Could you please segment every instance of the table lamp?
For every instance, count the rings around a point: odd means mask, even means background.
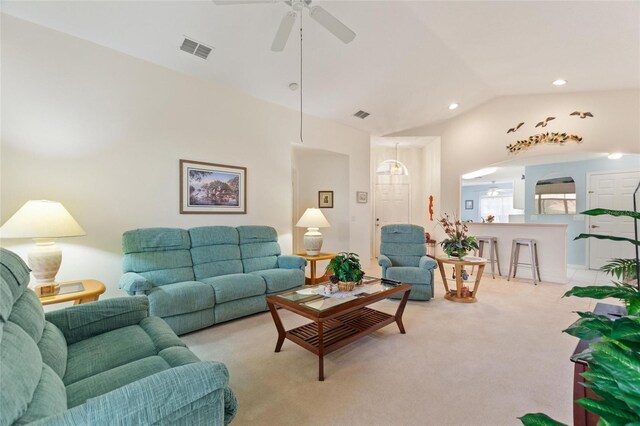
[[[87,234],[60,202],[41,200],[31,200],[26,203],[8,220],[0,227],[0,238],[32,238],[35,242],[35,246],[28,252],[28,262],[38,285],[55,282],[55,277],[60,267],[62,256],[61,249],[55,245],[54,238],[82,236]]]
[[[307,231],[304,235],[304,242],[303,244],[308,256],[315,256],[319,255],[322,246],[323,240],[322,234],[318,231],[320,227],[330,227],[330,225],[322,213],[319,208],[307,208],[305,212],[297,223],[296,227],[306,227]]]

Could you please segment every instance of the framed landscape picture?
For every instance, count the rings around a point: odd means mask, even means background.
[[[318,207],[321,208],[333,208],[333,191],[319,191],[318,194]]]
[[[246,179],[247,171],[245,167],[241,167],[194,161],[180,159],[180,214],[246,214]]]

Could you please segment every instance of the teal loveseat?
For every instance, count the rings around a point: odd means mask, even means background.
[[[424,227],[408,224],[384,225],[381,229],[381,244],[378,262],[382,269],[382,277],[403,282],[412,285],[409,300],[430,300],[434,295],[434,270],[438,263],[426,255],[426,241]]]
[[[283,256],[278,243],[276,229],[266,226],[210,226],[193,228],[187,230],[175,228],[145,228],[125,232],[123,236],[123,274],[119,286],[130,295],[144,295],[148,297],[151,315],[162,317],[178,335],[233,319],[267,310],[266,296],[304,286],[306,260],[299,256]]]
[[[33,291],[27,288],[30,271],[21,259],[12,252],[0,248],[0,426],[32,423],[42,425],[141,425],[145,424],[224,425],[232,421],[237,409],[236,399],[228,386],[228,373],[224,364],[217,362],[201,362],[180,340],[160,318],[148,316],[148,301],[143,297],[109,299],[50,312],[45,315],[41,303]]]

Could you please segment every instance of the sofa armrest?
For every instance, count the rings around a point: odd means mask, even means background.
[[[283,255],[278,257],[278,267],[284,269],[300,269],[304,271],[307,264],[307,260],[302,256],[290,255]]]
[[[378,258],[378,264],[383,268],[387,268],[392,266],[391,260],[386,256],[381,254]]]
[[[153,289],[153,284],[140,274],[133,272],[128,272],[123,274],[119,282],[119,288],[123,289],[127,294],[132,295],[143,295],[147,294],[149,290]]]
[[[435,269],[437,266],[437,262],[432,258],[428,256],[422,256],[419,263],[419,267],[424,269],[431,270]]]
[[[82,424],[96,426],[118,424],[128,425],[139,424],[157,425],[174,424],[198,424],[203,423],[222,426],[231,422],[237,410],[237,402],[233,393],[228,387],[228,373],[224,364],[217,362],[199,362],[169,369],[144,378],[112,391],[88,400],[83,404],[57,415],[40,420],[36,425],[73,425]]]
[[[45,319],[60,329],[64,335],[68,345],[105,332],[140,323],[145,318],[149,316],[149,303],[147,297],[143,296],[115,298],[74,306],[45,313]]]

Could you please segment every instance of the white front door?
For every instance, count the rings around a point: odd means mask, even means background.
[[[616,210],[633,210],[633,194],[640,179],[640,172],[619,172],[621,173],[592,174],[589,181],[589,209],[602,208]],[[635,256],[635,247],[630,243],[590,238],[589,243],[589,269],[598,269],[615,258],[631,258]],[[588,233],[594,234],[634,238],[633,220],[628,217],[615,217],[608,215],[601,216],[588,216]]]
[[[375,254],[377,258],[380,253],[380,249],[381,235],[380,231],[382,226],[389,224],[407,224],[410,220],[409,213],[410,209],[409,184],[377,184],[375,196],[376,232]]]

